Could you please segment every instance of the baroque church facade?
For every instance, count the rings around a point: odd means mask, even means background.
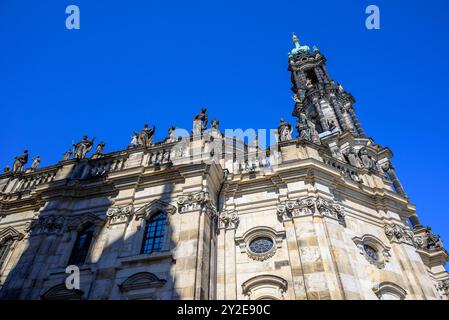
[[[326,67],[326,59],[316,47],[301,46],[294,35],[294,47],[288,58],[294,101],[293,115],[298,119],[295,126],[282,120],[276,131],[277,143],[266,149],[223,134],[216,119],[209,124],[206,108],[193,118],[193,130],[189,136],[177,137],[175,127],[170,128],[166,140],[153,142],[155,128],[146,126],[135,134],[129,147],[105,154],[103,142],[96,144],[86,136],[55,165],[39,168],[40,158],[35,158],[27,169],[28,151],[15,159],[12,170],[8,166],[0,176],[0,299],[231,299],[392,300],[449,300],[449,275],[444,267],[449,257],[438,236],[428,227],[421,225],[416,212],[397,176],[391,162],[392,152],[367,136],[355,112],[353,96],[331,78]],[[79,288],[68,287],[67,266],[75,266],[79,273]]]

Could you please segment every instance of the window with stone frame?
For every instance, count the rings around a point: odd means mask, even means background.
[[[4,264],[5,264],[7,257],[9,253],[14,240],[12,239],[14,238],[8,238],[6,239],[0,243],[0,272],[2,269]]]
[[[69,259],[68,265],[81,265],[85,263],[93,238],[94,234],[96,230],[96,226],[92,224],[87,224],[78,232],[76,241],[72,249],[71,255]]]
[[[161,212],[157,212],[146,222],[143,239],[142,243],[141,254],[149,254],[162,251],[163,247],[165,229],[167,217],[165,213]]]

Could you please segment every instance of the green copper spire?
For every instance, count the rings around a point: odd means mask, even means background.
[[[291,58],[293,58],[301,54],[305,54],[310,52],[310,48],[307,46],[302,46],[300,45],[298,37],[297,37],[294,32],[292,35],[292,40],[295,46],[295,48],[290,51],[289,56]]]

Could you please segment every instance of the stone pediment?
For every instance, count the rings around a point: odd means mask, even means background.
[[[167,281],[163,279],[159,279],[156,275],[146,272],[142,272],[133,275],[127,278],[123,283],[119,285],[120,291],[125,292],[142,289],[162,287]]]
[[[136,219],[144,217],[146,218],[157,212],[162,212],[166,214],[172,214],[176,213],[177,209],[176,207],[168,203],[158,199],[154,200],[140,208],[135,212]]]

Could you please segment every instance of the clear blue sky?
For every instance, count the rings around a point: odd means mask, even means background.
[[[449,211],[446,204],[449,174],[448,163],[449,155],[447,137],[449,110],[447,93],[449,89],[449,2],[445,0],[409,1],[388,0],[292,1],[231,1],[69,0],[0,0],[0,100],[2,123],[0,127],[0,166],[11,165],[14,157],[28,147],[31,157],[40,154],[43,166],[57,162],[72,143],[86,134],[106,142],[106,152],[126,147],[133,131],[140,129],[145,121],[157,124],[156,140],[164,138],[168,127],[173,124],[179,127],[190,128],[192,118],[204,104],[208,108],[210,117],[218,117],[221,128],[275,128],[281,116],[293,122],[290,76],[287,70],[287,53],[291,48],[291,32],[295,30],[303,44],[317,45],[328,60],[328,68],[332,77],[357,99],[356,110],[366,131],[376,142],[391,148],[395,155],[393,160],[403,184],[424,223],[431,225],[449,246]],[[365,27],[365,8],[371,3],[381,8],[381,31],[368,31]],[[65,7],[70,4],[78,5],[81,11],[81,30],[70,31],[65,28]]]

